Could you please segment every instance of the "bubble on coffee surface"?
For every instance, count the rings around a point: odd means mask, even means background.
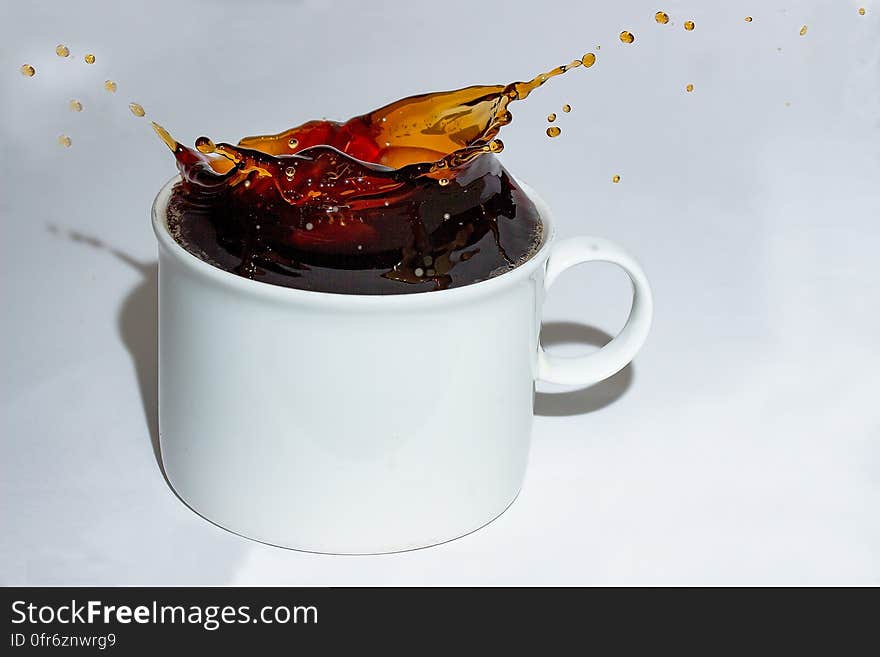
[[[129,104],[129,108],[132,114],[137,117],[145,117],[145,109],[139,104],[133,102]]]
[[[69,57],[70,53],[69,49],[66,45],[58,44],[55,49],[56,55],[60,57],[65,58]]]
[[[669,21],[669,17],[667,13],[662,11],[658,11],[655,15],[655,21],[659,24],[667,24]]]
[[[60,146],[67,148],[71,147],[72,143],[72,139],[67,135],[59,135],[57,141]]]
[[[546,129],[546,133],[549,137],[554,138],[558,137],[562,133],[561,129],[557,126],[551,126]]]
[[[79,100],[73,99],[69,101],[69,110],[76,112],[80,112],[84,109],[82,104]]]
[[[84,56],[84,60],[86,64],[94,64],[96,60],[95,54],[89,53]]]
[[[804,36],[808,33],[808,27],[805,23],[800,29],[799,34],[800,36]]]
[[[692,31],[695,29],[695,25],[694,21],[690,20],[685,21],[685,22],[683,26],[686,31]]]
[[[35,75],[36,71],[35,67],[29,64],[23,64],[20,68],[20,73],[26,77],[32,77]]]
[[[106,80],[104,83],[104,88],[107,92],[114,93],[116,92],[118,87],[116,82],[112,80]]]
[[[619,35],[620,41],[626,44],[632,44],[635,39],[634,35],[628,31],[622,31]]]

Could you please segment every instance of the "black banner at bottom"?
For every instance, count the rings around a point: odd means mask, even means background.
[[[791,648],[795,637],[809,638],[814,649],[822,646],[821,636],[832,629],[832,610],[842,611],[840,592],[816,591],[759,591],[740,589],[721,593],[705,589],[684,591],[587,589],[339,588],[2,588],[4,626],[2,654],[69,651],[128,655],[152,649],[175,654],[183,648],[250,654],[262,648],[319,648],[324,654],[338,646],[358,645],[370,651],[404,647],[409,655],[456,645],[467,654],[480,645],[498,648],[519,643],[529,637],[540,639],[545,648],[540,654],[583,650],[601,641],[615,652],[646,645],[682,648],[688,646]],[[831,637],[835,651],[873,625],[867,614],[872,605],[846,615],[846,633]]]

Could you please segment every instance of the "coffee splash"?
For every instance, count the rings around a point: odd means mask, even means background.
[[[181,144],[155,122],[153,128],[175,155],[182,175],[189,182],[206,188],[252,186],[267,194],[272,187],[283,202],[293,206],[303,206],[325,201],[332,205],[357,199],[368,199],[387,194],[408,181],[425,176],[445,185],[460,172],[463,166],[481,155],[503,151],[503,143],[496,138],[500,130],[512,120],[508,107],[512,102],[522,100],[550,79],[585,64],[579,58],[522,82],[514,82],[507,85],[473,86],[453,91],[424,94],[401,99],[367,114],[355,117],[344,123],[329,121],[311,121],[278,134],[246,137],[235,146],[227,143],[214,144],[206,137],[199,138],[195,150]]]
[[[183,145],[155,122],[152,127],[173,152],[184,182],[174,195],[172,226],[182,244],[217,265],[248,277],[293,287],[363,293],[400,293],[468,284],[506,271],[528,258],[541,243],[541,223],[534,206],[493,155],[504,150],[498,134],[512,119],[509,104],[524,99],[552,78],[585,64],[577,59],[522,82],[472,87],[405,98],[345,122],[311,121],[277,134],[247,137],[232,145],[200,137],[192,148]],[[223,248],[214,250],[207,233]]]

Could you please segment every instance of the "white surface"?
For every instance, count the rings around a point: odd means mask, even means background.
[[[676,25],[655,25],[656,2],[446,3],[450,10],[427,12],[420,3],[351,3],[348,17],[337,3],[152,2],[149,13],[138,3],[30,1],[0,3],[2,145],[0,177],[3,388],[0,582],[42,584],[317,584],[880,583],[880,354],[880,188],[880,7],[875,0],[704,3],[664,2]],[[188,143],[204,132],[218,140],[277,130],[316,116],[348,117],[410,93],[516,79],[577,56],[601,43],[596,67],[572,71],[514,109],[515,121],[504,133],[506,165],[540,191],[556,213],[561,236],[596,233],[620,243],[642,262],[655,291],[655,320],[649,340],[631,369],[588,391],[540,394],[526,487],[512,508],[484,530],[437,548],[383,557],[331,557],[285,551],[242,539],[202,520],[175,498],[157,469],[144,408],[155,404],[155,373],[139,366],[154,347],[155,246],[147,210],[156,191],[174,170],[168,151],[125,106],[133,100]],[[610,266],[595,264],[560,278],[548,300],[547,317],[617,332],[627,312],[627,277]],[[555,141],[544,136],[545,116],[568,101],[573,107]],[[102,238],[137,264],[65,237],[71,230]],[[556,324],[544,337],[597,339],[596,331]],[[54,141],[62,130],[72,135],[74,147],[63,151]],[[72,47],[70,62],[53,55],[59,41]],[[17,73],[25,60],[39,68],[33,80]],[[115,98],[101,89],[108,76],[120,82]],[[616,40],[624,27],[638,37],[630,47]],[[71,96],[84,101],[82,115],[67,110]],[[89,48],[99,59],[91,68],[78,59]],[[687,17],[698,23],[693,33],[680,28]]]

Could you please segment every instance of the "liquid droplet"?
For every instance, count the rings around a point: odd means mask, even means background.
[[[693,21],[689,20],[684,23],[684,29],[688,31],[692,31],[695,27],[695,23]]]
[[[806,35],[808,30],[808,26],[807,25],[803,25],[800,30],[799,32],[800,36],[804,36]]]
[[[289,148],[294,149],[298,146],[298,139],[294,138],[291,138],[288,142],[288,144]]]
[[[502,141],[498,139],[494,139],[489,142],[488,146],[490,151],[494,153],[498,153],[502,151],[504,147],[504,145]]]
[[[659,24],[666,24],[669,22],[669,18],[668,14],[662,11],[658,11],[655,15],[655,21]]]
[[[64,147],[68,148],[72,145],[72,141],[70,137],[66,135],[60,135],[58,138],[58,144]]]
[[[617,183],[619,183],[621,179],[620,175],[615,174],[612,178],[612,182],[616,184]]]
[[[553,122],[555,121],[557,117],[555,113],[550,113],[547,117],[547,121],[549,122]]]
[[[69,108],[71,111],[80,112],[82,111],[83,107],[82,103],[78,100],[72,99],[69,103]]]
[[[440,186],[446,186],[449,184],[449,180],[445,178],[442,178],[438,180],[438,182]]]
[[[601,45],[596,45],[595,48],[597,50],[601,50]]]
[[[622,31],[619,36],[620,41],[624,43],[629,44],[633,43],[635,39],[634,35],[628,31]]]
[[[568,104],[566,104],[562,106],[562,110],[564,113],[568,113],[571,112],[572,107]]]
[[[94,64],[96,60],[96,58],[94,54],[89,53],[84,56],[84,59],[85,63],[90,64]]]
[[[293,178],[296,172],[296,168],[293,166],[289,166],[284,169],[285,175],[289,178]]]
[[[744,22],[749,22],[749,23],[753,21],[753,18],[750,16],[746,16],[744,20],[746,21]]]
[[[115,93],[117,89],[117,85],[114,81],[110,80],[106,80],[104,84],[104,86],[105,90],[111,93]]]
[[[690,84],[687,84],[685,88],[688,93],[693,92],[694,88],[694,85],[689,83]]]
[[[556,126],[552,126],[547,128],[546,133],[549,137],[553,138],[558,137],[561,133],[561,129]]]
[[[866,14],[866,10],[863,6],[858,9],[858,13],[863,16]]]
[[[27,77],[33,77],[36,72],[35,68],[29,64],[23,64],[20,69],[21,74]]]
[[[581,62],[584,67],[588,68],[594,65],[596,61],[596,55],[592,53],[587,53],[581,58]],[[631,40],[627,43],[631,43],[634,38],[631,34],[630,38]],[[623,38],[621,35],[621,41]]]
[[[177,153],[183,148],[164,128],[155,122],[151,122],[151,126],[159,137],[169,148],[173,152]]]
[[[195,145],[197,150],[205,154],[214,153],[216,148],[215,145],[211,139],[205,136],[202,136],[195,140]]]
[[[138,117],[145,117],[145,112],[144,108],[140,105],[136,103],[129,103],[129,107],[132,114]]]
[[[70,53],[69,48],[63,44],[59,44],[55,50],[56,54],[60,57],[68,57]]]

